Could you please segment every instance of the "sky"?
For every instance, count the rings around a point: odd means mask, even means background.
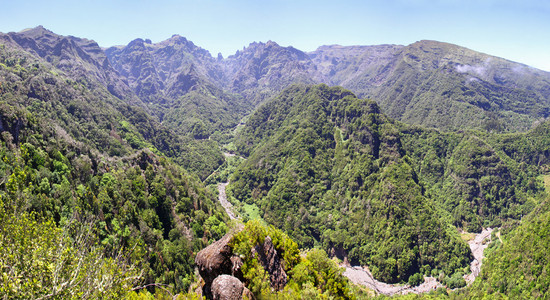
[[[0,0],[0,32],[18,31],[40,25],[58,34],[93,39],[102,47],[127,44],[137,38],[150,39],[155,43],[169,38],[174,34],[182,35],[215,56],[220,52],[225,58],[253,42],[265,42],[272,40],[283,46],[292,46],[303,51],[314,51],[318,46],[335,44],[346,45],[409,44],[426,39],[451,43],[532,66],[550,72],[550,1],[540,0],[360,0],[317,1],[283,0],[158,0],[154,1],[140,0],[49,0]]]

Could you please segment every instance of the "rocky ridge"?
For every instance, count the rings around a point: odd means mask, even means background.
[[[134,105],[143,106],[141,100],[135,95],[127,84],[124,77],[119,74],[111,65],[104,51],[95,41],[71,36],[64,36],[58,35],[48,30],[41,26],[19,32],[12,32],[5,34],[0,33],[0,43],[5,43],[10,44],[45,60],[50,63],[58,69],[63,71],[72,77],[89,87],[102,87],[106,89],[113,95],[120,99],[125,100]]]
[[[226,58],[219,56],[215,58],[207,51],[178,34],[158,43],[138,38],[127,45],[101,49],[95,41],[69,36],[60,36],[40,26],[32,29],[0,35],[0,41],[10,43],[45,59],[60,69],[82,79],[84,83],[102,85],[117,97],[148,108],[162,120],[166,112],[176,110],[168,120],[174,129],[188,130],[205,122],[220,130],[230,128],[256,106],[275,95],[293,83],[340,85],[351,90],[361,98],[368,97],[375,99],[387,115],[405,122],[448,130],[473,128],[497,131],[525,131],[540,119],[550,117],[550,73],[455,45],[434,41],[421,41],[408,45],[344,46],[322,46],[308,54],[292,47],[283,47],[272,41],[265,43],[255,42]],[[193,116],[195,122],[181,125],[182,115]],[[215,116],[225,112],[231,119],[216,120]]]

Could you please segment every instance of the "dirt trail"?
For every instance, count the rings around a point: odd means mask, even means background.
[[[233,207],[231,203],[227,200],[226,191],[226,187],[229,183],[230,182],[226,182],[224,183],[220,183],[217,185],[219,193],[219,200],[221,204],[224,208],[226,212],[232,220],[237,218],[233,210]]]
[[[231,157],[235,157],[236,155],[237,154],[227,152],[223,152],[224,157],[226,158]],[[245,160],[245,158],[241,156],[238,156],[239,159]]]
[[[433,277],[424,277],[425,282],[416,287],[410,287],[409,285],[395,284],[389,284],[375,280],[370,271],[367,267],[349,266],[343,266],[345,269],[344,276],[348,277],[353,283],[362,285],[375,291],[380,294],[389,295],[415,293],[415,294],[428,292],[444,286]],[[493,229],[487,228],[480,233],[476,234],[475,238],[468,242],[469,245],[475,259],[471,263],[471,274],[463,276],[469,286],[479,274],[481,267],[481,263],[484,257],[483,254],[484,249],[488,246],[491,238],[491,233]],[[484,243],[488,238],[489,242]]]

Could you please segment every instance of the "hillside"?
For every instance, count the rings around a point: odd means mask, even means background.
[[[403,122],[447,130],[453,130],[473,128],[491,131],[524,131],[530,128],[535,121],[548,117],[550,98],[550,73],[455,45],[433,41],[420,41],[407,46],[384,45],[376,46],[324,46],[308,54],[316,65],[321,66],[319,79],[327,78],[329,84],[340,85],[353,91],[360,97],[370,97],[376,100],[386,114]]]
[[[330,253],[349,258],[354,263],[367,264],[376,278],[389,282],[404,281],[417,272],[427,274],[434,269],[444,270],[448,275],[459,271],[469,259],[469,252],[457,238],[457,231],[478,232],[487,227],[511,226],[536,205],[534,198],[541,197],[542,187],[535,178],[540,171],[538,163],[546,160],[545,150],[530,146],[530,139],[541,134],[546,123],[526,134],[500,135],[477,132],[445,133],[395,122],[383,114],[374,102],[357,98],[347,90],[324,86],[299,86],[291,86],[275,99],[264,104],[251,116],[236,139],[238,152],[249,157],[232,176],[229,192],[237,201],[258,207],[262,218],[268,222],[284,229],[304,247],[320,246]],[[527,161],[525,155],[538,157],[539,161]],[[441,252],[433,252],[442,247],[451,247]],[[523,149],[513,148],[523,144]]]
[[[239,201],[258,206],[262,217],[268,222],[290,233],[304,248],[319,244],[329,252],[346,253],[352,262],[369,265],[375,277],[388,282],[406,281],[414,273],[429,273],[431,269],[439,269],[450,275],[468,265],[470,256],[468,248],[444,218],[434,216],[440,215],[437,205],[425,192],[401,144],[400,134],[394,122],[383,115],[374,101],[357,99],[352,93],[341,88],[330,88],[324,85],[314,86],[292,86],[272,101],[267,103],[251,116],[236,143],[241,152],[250,156],[232,176],[229,193]]]
[[[449,133],[443,134],[434,130],[429,130],[407,125],[401,125],[401,138],[404,150],[411,159],[413,167],[428,194],[442,206],[455,226],[462,228],[469,232],[480,232],[482,227],[498,227],[508,219],[519,219],[534,206],[534,202],[525,200],[542,192],[542,188],[535,178],[540,170],[537,165],[529,165],[522,161],[511,158],[498,148],[503,145],[492,139],[503,137],[499,135],[488,135],[473,131],[462,133]],[[517,153],[536,152],[534,149],[517,149]],[[525,138],[525,134],[516,134],[515,138]],[[507,147],[512,147],[512,143],[508,143]]]
[[[160,281],[173,286],[174,291],[186,290],[193,280],[192,255],[210,240],[225,234],[225,217],[212,192],[206,189],[195,174],[191,174],[168,157],[185,165],[202,159],[218,165],[217,161],[205,153],[194,159],[184,149],[195,151],[192,143],[188,143],[157,122],[141,105],[131,105],[137,97],[119,98],[93,74],[93,59],[83,62],[87,52],[77,42],[71,44],[75,51],[68,53],[54,51],[72,39],[63,37],[53,51],[43,44],[39,36],[33,37],[30,30],[25,38],[13,34],[0,36],[0,76],[2,80],[0,99],[1,163],[0,200],[1,208],[0,241],[9,251],[2,251],[5,276],[0,282],[0,294],[30,298],[51,294],[66,298],[78,289],[99,297],[112,297],[108,293],[127,293],[129,287]],[[84,283],[73,278],[97,278],[97,281]],[[17,41],[33,44],[35,48],[24,48]],[[41,56],[34,49],[45,49]],[[66,259],[57,253],[67,253]],[[31,243],[38,233],[39,239]],[[22,280],[32,280],[24,285]],[[58,65],[71,67],[60,69]]]
[[[480,276],[468,292],[469,297],[476,298],[485,296],[500,297],[506,295],[512,298],[524,299],[533,298],[549,298],[550,283],[548,274],[550,266],[547,257],[547,250],[550,245],[550,238],[548,237],[550,221],[550,215],[546,201],[524,219],[520,225],[503,239],[499,239],[492,245],[491,254],[487,257],[485,266]]]

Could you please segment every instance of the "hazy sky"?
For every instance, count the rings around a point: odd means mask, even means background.
[[[136,38],[148,38],[155,42],[165,40],[173,34],[181,34],[215,56],[219,51],[226,57],[252,42],[272,40],[284,46],[292,46],[304,51],[311,51],[322,45],[332,44],[351,45],[400,44],[406,45],[422,39],[428,39],[454,43],[474,50],[501,57],[550,71],[550,1],[542,0],[381,0],[377,1],[341,0],[337,1],[263,0],[182,0],[159,0],[155,1],[135,0],[84,0],[76,1],[0,0],[0,32],[19,31],[26,28],[42,25],[56,33],[93,39],[104,47],[125,44]]]

